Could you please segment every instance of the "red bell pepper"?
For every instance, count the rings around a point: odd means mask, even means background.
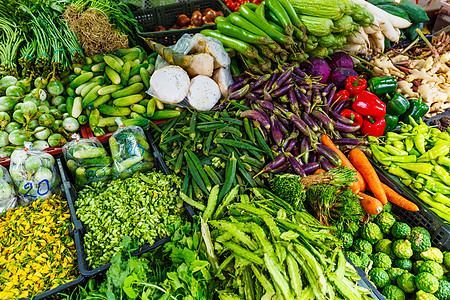
[[[350,96],[351,99],[363,91],[367,88],[367,81],[363,78],[361,78],[357,76],[349,76],[345,81],[345,89],[349,92]]]
[[[360,114],[349,109],[343,109],[340,115],[346,118],[350,119],[354,122],[353,125],[357,125],[362,126],[363,124],[363,118]]]
[[[359,113],[363,116],[371,116],[378,120],[378,119],[383,118],[386,113],[386,105],[374,94],[367,91],[363,91],[357,95],[356,95],[355,99],[352,105],[353,110]]]
[[[341,102],[349,99],[349,92],[346,90],[342,90],[336,93],[335,94],[332,101],[332,106],[334,106],[340,103]]]
[[[376,137],[382,136],[384,133],[386,122],[384,118],[382,118],[372,123],[372,122],[371,118],[364,118],[363,124],[361,130],[362,134],[364,135],[368,135]]]

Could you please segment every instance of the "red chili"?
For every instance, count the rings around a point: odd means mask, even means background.
[[[361,131],[363,135],[368,135],[376,137],[382,136],[384,132],[386,124],[386,122],[384,118],[382,118],[372,123],[370,118],[364,118],[363,124],[361,130]]]
[[[374,94],[367,91],[363,91],[357,95],[356,95],[355,99],[352,105],[353,110],[359,113],[363,116],[371,116],[378,120],[378,119],[383,118],[386,113],[386,105]]]
[[[345,88],[349,93],[351,98],[355,97],[357,95],[363,91],[367,88],[367,81],[363,78],[361,78],[357,76],[351,76],[346,79],[345,84]]]
[[[339,114],[342,116],[349,119],[353,120],[353,125],[357,125],[362,126],[363,124],[363,117],[358,113],[349,109],[345,109]]]
[[[349,92],[346,90],[342,90],[338,92],[334,95],[332,102],[332,106],[334,106],[338,104],[343,101],[348,100],[350,95],[349,96]]]

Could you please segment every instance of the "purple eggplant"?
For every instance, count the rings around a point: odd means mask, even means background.
[[[264,89],[264,100],[268,101],[272,101],[272,97],[269,93],[269,92]]]
[[[259,97],[255,94],[253,93],[249,93],[244,97],[248,100],[252,102],[255,102],[259,101]]]
[[[290,102],[290,106],[293,112],[297,114],[299,111],[299,106],[295,91],[294,89],[290,89],[288,93]]]
[[[328,92],[327,98],[327,102],[328,106],[332,107],[332,102],[336,92],[336,88],[334,85],[333,87],[329,93]]]
[[[338,114],[340,114],[340,113],[343,109],[348,107],[350,104],[349,100],[345,100],[341,102],[336,105],[333,110]]]
[[[280,120],[281,118],[278,117],[280,116],[273,115],[276,117],[281,131],[284,135],[288,135],[289,134],[289,130],[287,128]]]
[[[276,103],[274,103],[275,108],[286,113],[289,113],[290,112],[289,109],[288,109],[284,106],[280,104]]]
[[[308,136],[309,136],[309,132],[307,128],[307,124],[299,117],[296,115],[292,113],[287,113],[287,118],[292,121],[297,128],[304,134]]]
[[[344,117],[337,113],[333,111],[330,111],[329,113],[332,118],[342,123],[349,125],[353,125],[354,121],[345,117]]]
[[[317,144],[315,147],[318,153],[325,157],[326,158],[335,166],[340,166],[342,162],[341,159],[337,153],[335,152],[330,148],[326,146],[321,144]]]
[[[310,163],[317,162],[317,152],[313,150],[313,151],[310,152],[310,156],[309,161]]]
[[[284,84],[289,80],[291,75],[293,72],[293,68],[289,68],[286,70],[280,75],[271,88],[270,92],[272,93],[272,92],[281,88],[286,85]]]
[[[295,173],[302,176],[306,176],[306,175],[301,165],[297,159],[290,153],[285,153],[289,162]]]
[[[305,122],[311,129],[311,130],[316,131],[320,130],[320,128],[313,118],[308,114],[305,112],[303,112],[302,117]]]
[[[250,80],[250,78],[245,78],[247,79],[236,80],[228,89],[228,91],[230,94],[240,89],[246,85]]]
[[[312,83],[314,84],[300,84],[299,87],[307,89],[321,90],[325,88],[325,86],[321,84],[316,84]]]
[[[272,73],[268,81],[265,83],[264,88],[264,95],[266,92],[269,93],[269,90],[270,92],[273,85],[278,77],[279,73]]]
[[[298,101],[305,107],[309,108],[311,107],[311,103],[307,96],[299,89],[297,87],[295,90],[295,94]]]
[[[293,148],[294,150],[295,144],[296,146],[297,139],[288,139],[283,146],[283,148],[285,152],[290,152]]]
[[[324,113],[322,112],[317,108],[313,110],[311,114],[317,119],[323,123],[326,128],[333,131],[334,128],[330,118]]]
[[[279,154],[276,158],[265,166],[262,170],[263,171],[271,171],[283,165],[286,161],[286,156],[283,154]]]
[[[335,140],[334,139],[334,143],[337,144],[362,145],[366,145],[370,144],[369,142],[364,140],[353,138],[343,138]]]
[[[248,84],[246,85],[240,89],[233,92],[228,96],[228,99],[233,100],[237,99],[241,99],[248,93],[249,89],[249,85]]]
[[[252,93],[258,95],[262,95],[264,93],[264,89],[265,88],[262,87],[252,90]]]
[[[334,168],[332,164],[330,163],[328,159],[323,156],[321,156],[319,160],[320,164],[323,170],[328,171]]]
[[[279,173],[287,170],[290,166],[290,164],[288,163],[284,163],[284,164],[277,168],[272,170],[273,173]],[[284,157],[284,154],[283,155]]]
[[[264,84],[269,80],[271,76],[270,74],[265,74],[267,75],[260,76],[254,83],[250,84],[250,91],[254,91],[253,90],[258,88],[263,87]]]
[[[317,162],[313,162],[309,163],[303,166],[303,169],[307,175],[308,174],[315,172],[318,168],[319,170],[320,164]]]
[[[295,74],[292,74],[291,77],[296,84],[301,85],[305,85],[306,83],[306,82],[305,78],[299,76]]]
[[[271,95],[273,98],[277,98],[287,94],[292,87],[294,85],[288,84],[287,84],[283,86],[271,93]]]
[[[261,100],[258,101],[258,105],[259,105],[264,108],[270,111],[273,111],[274,107],[273,103],[269,101]]]
[[[298,157],[300,154],[299,150],[295,147],[294,147],[291,152],[293,155],[293,156]],[[298,159],[298,161],[302,167],[303,164],[302,161]]]
[[[290,124],[288,120],[284,118],[286,117],[277,115],[278,119],[283,126],[287,129],[290,127]]]
[[[300,151],[303,155],[302,159],[305,164],[307,164],[309,160],[310,154],[310,142],[308,138],[309,137],[304,136],[301,142],[300,147]]]
[[[339,122],[341,121],[336,121],[334,125],[334,128],[339,131],[348,133],[353,132],[354,132],[360,129],[360,125],[350,125]]]
[[[269,129],[270,129],[270,121],[267,119],[266,119],[264,115],[259,112],[255,110],[247,110],[245,111],[244,111],[239,115],[243,118],[248,118],[259,122],[264,128]]]
[[[305,76],[306,78],[306,75],[300,68],[296,67],[293,68],[293,73],[300,77],[304,78]]]
[[[276,145],[277,144],[279,147],[282,143],[283,137],[283,134],[280,128],[279,124],[280,124],[276,116],[274,115],[270,116],[271,128],[272,137]]]
[[[328,84],[322,91],[322,96],[325,97],[328,95],[334,86],[332,83]]]

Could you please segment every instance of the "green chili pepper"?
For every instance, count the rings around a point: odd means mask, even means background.
[[[408,186],[411,185],[412,181],[412,180],[401,179],[401,181],[404,185]]]
[[[425,138],[423,134],[419,133],[414,136],[414,142],[415,146],[420,153],[423,154],[426,152],[425,147]]]
[[[382,159],[382,160],[387,161],[399,162],[406,163],[415,163],[417,158],[413,155],[408,155],[404,156],[402,155],[400,156],[387,156],[383,158]]]
[[[387,140],[394,141],[399,141],[404,140],[408,137],[394,132],[389,132],[385,135],[387,136]]]
[[[410,180],[414,180],[414,178],[408,173],[400,167],[396,165],[392,165],[388,170],[389,173],[397,176],[403,179]]]
[[[447,167],[450,167],[450,158],[442,156],[440,156],[439,158],[438,156],[437,162],[438,164],[443,165]]]
[[[394,141],[393,144],[393,146],[401,150],[405,150],[404,151],[406,150],[405,144],[400,141]]]
[[[405,149],[408,153],[413,149],[414,145],[414,141],[413,137],[407,137],[405,140]]]
[[[408,152],[405,151],[397,148],[391,145],[385,145],[385,147],[388,151],[390,154],[398,156],[404,156],[408,155]]]
[[[403,124],[400,129],[401,132],[404,133],[408,133],[412,131],[413,127],[409,124]]]
[[[423,162],[433,160],[437,158],[442,156],[446,156],[450,151],[450,146],[441,144],[437,144],[434,147],[422,154],[418,159],[419,162]]]
[[[450,175],[444,167],[437,165],[435,165],[434,168],[434,170],[438,176],[441,180],[442,181],[446,184],[450,186]]]
[[[450,198],[440,193],[435,193],[434,197],[433,197],[435,201],[436,201],[450,207]]]
[[[421,155],[420,152],[419,152],[414,148],[412,148],[409,152],[410,155],[414,155],[418,157]]]
[[[446,185],[436,181],[428,180],[427,180],[425,185],[425,189],[426,188],[434,192],[436,192],[444,194],[450,194],[450,187],[449,187]]]
[[[420,174],[420,173],[424,174],[431,175],[431,173],[434,168],[435,167],[431,164],[427,163],[397,163],[398,166],[404,169],[412,171]]]
[[[380,146],[375,145],[371,145],[372,154],[375,159],[375,160],[384,165],[387,166],[391,165],[391,162],[389,161],[385,161],[384,158],[388,156],[378,148],[380,148]]]
[[[440,139],[442,139],[450,142],[450,134],[447,132],[441,132],[436,136]]]

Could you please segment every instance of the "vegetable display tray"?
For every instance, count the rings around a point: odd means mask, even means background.
[[[61,174],[62,185],[61,188],[65,196],[68,201],[71,218],[75,228],[74,233],[74,238],[77,254],[78,264],[80,272],[82,275],[88,278],[93,277],[104,272],[109,269],[111,263],[103,265],[94,269],[91,269],[86,259],[84,248],[84,235],[86,230],[82,222],[78,218],[76,214],[75,203],[77,199],[77,193],[72,184],[73,180],[72,174],[68,170],[65,163],[64,157],[61,155],[56,161]],[[167,175],[171,174],[165,163],[160,152],[154,144],[153,139],[149,132],[145,130],[146,137],[150,145],[151,145],[156,169]],[[156,242],[152,245],[146,244],[130,254],[133,256],[138,256],[156,248],[170,241],[170,237],[166,237]],[[191,218],[194,214],[193,209],[189,205],[185,205],[185,209]],[[102,144],[109,153],[109,146],[108,141],[103,141]]]
[[[443,222],[441,218],[432,211],[428,209],[428,205],[426,204],[416,196],[412,190],[411,190],[396,178],[377,165],[373,160],[370,160],[378,175],[381,181],[398,193],[416,204],[419,208],[419,212],[414,212],[403,209],[392,203],[392,212],[410,226],[422,226],[430,232],[432,245],[443,251],[447,251],[450,250],[450,229],[448,225]]]
[[[185,14],[189,17],[196,10],[203,12],[205,9],[210,8],[216,11],[222,11],[225,17],[231,13],[229,10],[221,0],[193,0],[191,1],[183,2],[140,10],[134,11],[133,14],[139,25],[143,28],[142,33],[138,28],[137,33],[144,38],[149,38],[154,41],[164,45],[174,45],[185,33],[192,34],[198,33],[204,29],[214,29],[216,28],[215,24],[208,24],[200,27],[185,29],[175,29],[163,31],[154,31],[156,26],[163,26],[167,29],[171,28],[176,22],[178,15]]]

